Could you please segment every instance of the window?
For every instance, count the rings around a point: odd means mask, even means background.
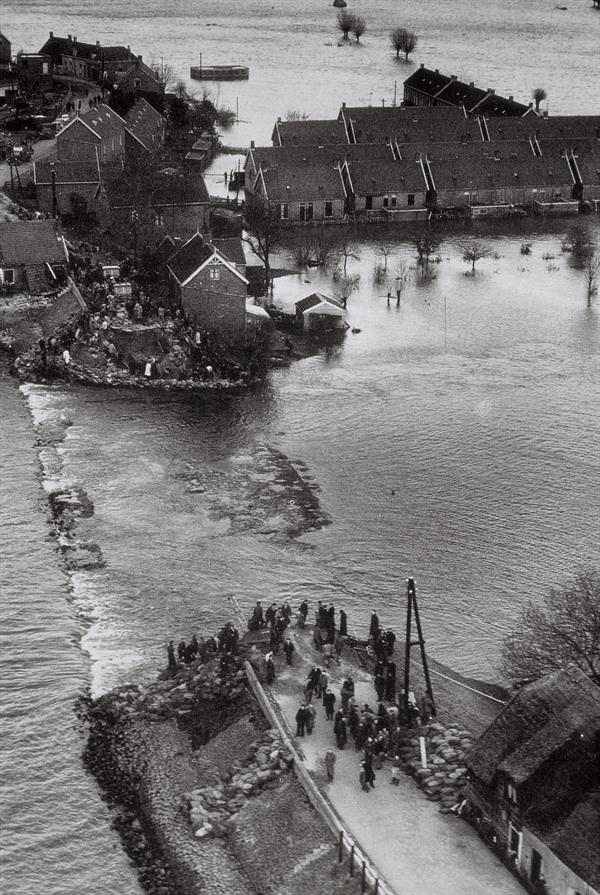
[[[542,856],[533,848],[531,854],[530,875],[530,879],[534,883],[539,881],[542,874]]]
[[[392,207],[396,207],[397,205],[397,198],[394,194],[391,198],[391,205]]]
[[[280,205],[280,219],[284,220],[288,220],[289,218],[289,208],[288,204],[285,204],[285,203]]]
[[[11,285],[15,283],[15,269],[0,269],[0,281],[4,284]]]
[[[389,206],[389,198],[387,195],[383,197],[383,207],[386,208]]]
[[[371,210],[373,206],[373,198],[371,195],[367,195],[369,196],[366,196],[365,205],[366,210]]]
[[[331,201],[327,201],[326,203],[325,201],[325,209],[324,213],[325,217],[332,217],[333,215],[333,206]]]
[[[408,194],[407,199],[407,205],[410,206],[414,206],[415,204],[415,195],[413,194]]]
[[[215,281],[220,279],[220,270],[216,267],[213,267],[209,268],[209,275],[210,279]]]
[[[522,833],[510,824],[509,825],[509,850],[514,856],[516,865],[520,864],[521,853]]]
[[[313,218],[313,204],[309,203],[305,204],[304,203],[299,205],[299,211],[300,221],[303,222],[311,221]]]
[[[508,798],[512,803],[517,804],[517,792],[516,788],[513,784],[509,782],[506,786],[506,794]]]

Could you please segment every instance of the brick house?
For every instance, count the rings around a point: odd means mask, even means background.
[[[166,122],[163,116],[143,97],[139,97],[126,115],[126,121],[128,129],[133,135],[137,144],[142,144],[148,152],[153,152],[159,149],[164,143],[166,127]]]
[[[162,234],[187,239],[200,230],[207,228],[210,214],[209,194],[202,176],[189,171],[147,166],[142,171],[142,179],[138,181],[131,176],[127,170],[120,174],[111,191],[119,200],[112,205],[112,209],[122,220],[130,220],[133,213],[137,214],[138,218],[155,227],[158,238]]]
[[[0,224],[0,290],[7,292],[24,292],[34,294],[50,292],[58,288],[64,279],[68,261],[68,255],[64,239],[58,235],[54,222],[46,221],[17,221]]]
[[[467,756],[469,779],[468,798],[478,817],[481,829],[496,838],[497,847],[506,853],[516,869],[533,889],[551,895],[597,895],[600,891],[600,688],[574,665],[522,687],[483,734]]]
[[[404,81],[404,101],[405,105],[426,106],[453,106],[464,110],[466,114],[486,114],[494,116],[522,116],[532,112],[532,106],[516,102],[512,96],[506,98],[495,94],[493,88],[483,89],[476,86],[473,82],[467,83],[460,80],[454,75],[445,75],[436,70],[431,70],[422,65]]]
[[[107,105],[101,104],[98,108],[91,110],[83,115],[74,118],[57,134],[56,141],[57,157],[62,160],[89,158],[98,157],[101,164],[106,164],[122,166],[125,157],[127,124],[123,119]]]
[[[116,73],[125,72],[136,63],[137,58],[130,47],[118,46],[102,46],[98,40],[95,44],[78,41],[77,36],[58,37],[51,31],[48,39],[38,53],[50,57],[53,73],[59,76],[100,83],[113,83]]]
[[[219,334],[227,339],[232,340],[244,335],[246,323],[246,301],[248,281],[235,264],[230,261],[211,243],[206,242],[200,233],[196,233],[170,256],[167,262],[170,293],[173,304],[182,308],[188,317],[198,329]]]

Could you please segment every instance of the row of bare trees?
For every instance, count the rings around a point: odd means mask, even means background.
[[[418,39],[415,33],[402,27],[396,27],[390,33],[390,42],[396,54],[396,58],[399,59],[402,52],[405,58],[405,62],[409,62],[409,56],[415,49],[417,45]]]

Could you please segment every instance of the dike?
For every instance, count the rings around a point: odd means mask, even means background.
[[[196,895],[201,892],[243,895],[302,895],[309,890],[314,895],[356,892],[356,884],[337,863],[337,848],[331,834],[310,803],[292,771],[293,758],[275,729],[270,729],[248,685],[241,658],[236,656],[225,671],[218,653],[203,663],[199,659],[170,673],[164,672],[150,686],[125,685],[99,698],[82,702],[82,714],[90,731],[83,761],[97,780],[114,812],[114,824],[130,857],[137,867],[141,884],[150,895]]]

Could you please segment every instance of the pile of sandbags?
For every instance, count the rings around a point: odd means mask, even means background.
[[[425,738],[427,757],[427,768],[422,767],[419,735],[406,736],[400,746],[399,752],[402,768],[412,776],[430,800],[440,802],[440,810],[445,813],[464,799],[467,770],[465,760],[467,754],[473,744],[473,733],[457,726],[446,726],[436,721],[421,730]]]

